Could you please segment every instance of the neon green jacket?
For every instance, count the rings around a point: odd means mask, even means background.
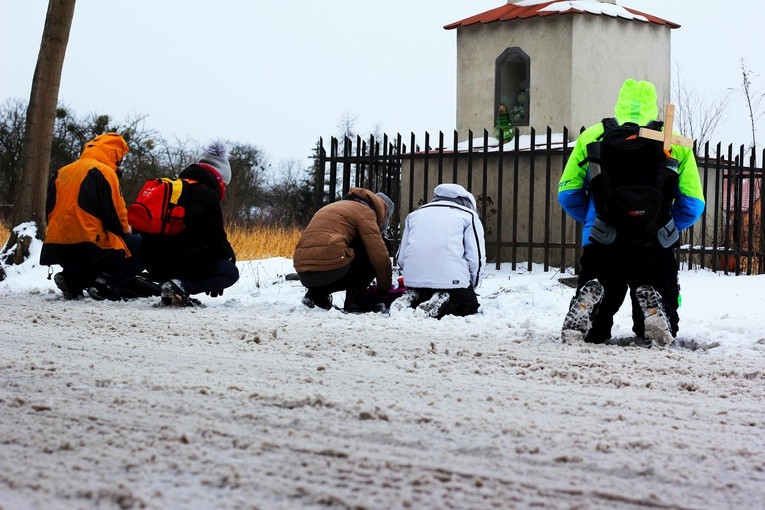
[[[587,157],[587,145],[602,136],[604,128],[601,122],[584,130],[577,140],[559,182],[558,199],[565,212],[583,225],[583,245],[589,244],[590,229],[596,217],[594,201],[589,191],[590,174],[588,164],[580,165]],[[681,231],[696,222],[703,213],[705,202],[695,157],[691,148],[672,144],[671,156],[679,161],[679,173],[678,186],[671,212],[676,227]],[[627,79],[622,86],[614,110],[615,118],[620,125],[629,122],[644,126],[658,117],[657,97],[654,85],[650,82]]]

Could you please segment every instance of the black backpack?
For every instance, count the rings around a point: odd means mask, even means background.
[[[615,243],[642,246],[648,246],[657,241],[667,248],[679,242],[679,234],[672,221],[671,210],[678,179],[678,161],[664,152],[662,142],[638,136],[641,126],[634,123],[618,124],[614,118],[603,119],[604,133],[598,140],[587,145],[587,157],[580,165],[589,164],[591,190],[598,218],[591,229],[590,240],[603,244]],[[659,131],[664,123],[653,121],[644,127]]]

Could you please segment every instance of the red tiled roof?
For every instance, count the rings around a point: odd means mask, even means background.
[[[480,24],[561,14],[592,14],[603,15],[667,26],[671,29],[680,28],[679,24],[632,9],[617,5],[598,2],[577,0],[556,0],[552,1],[542,1],[529,5],[529,0],[514,4],[509,3],[505,5],[444,26],[448,30],[471,25]]]

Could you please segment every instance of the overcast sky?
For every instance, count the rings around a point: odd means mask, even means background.
[[[81,117],[91,113],[108,114],[118,123],[131,116],[146,115],[146,125],[167,137],[191,138],[203,144],[217,137],[259,146],[275,165],[286,158],[306,159],[318,137],[337,136],[342,117],[356,118],[356,131],[366,135],[378,126],[383,133],[422,136],[427,129],[434,137],[442,129],[449,140],[455,126],[456,62],[456,31],[443,30],[444,25],[505,4],[505,0],[326,0],[322,1],[180,0],[133,0],[127,1],[77,0],[59,97],[60,101]],[[703,97],[718,98],[726,88],[741,89],[740,58],[756,73],[753,86],[765,93],[765,54],[763,47],[761,0],[739,0],[727,3],[709,0],[618,0],[619,4],[674,21],[683,27],[672,32],[673,58],[680,64],[685,81]],[[47,0],[0,0],[0,99],[28,99],[47,7]],[[741,96],[733,95],[731,114],[715,138],[725,142],[746,143],[752,136]],[[757,135],[765,136],[763,118]]]

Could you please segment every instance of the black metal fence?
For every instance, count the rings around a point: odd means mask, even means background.
[[[430,199],[433,187],[442,182],[455,182],[463,185],[476,196],[480,215],[485,227],[488,258],[499,268],[500,263],[527,264],[529,271],[536,262],[548,269],[577,268],[581,249],[581,226],[563,212],[557,201],[558,181],[573,146],[565,128],[556,136],[549,127],[540,137],[532,130],[528,136],[517,136],[507,144],[498,144],[485,130],[479,139],[469,132],[468,141],[460,143],[456,130],[448,141],[441,131],[436,139],[425,133],[421,143],[412,133],[407,141],[401,137],[331,139],[328,148],[320,141],[315,202],[316,209],[339,198],[355,185],[387,193],[397,206],[392,223],[392,238],[400,238],[399,224],[405,215]],[[712,147],[707,143],[696,156],[707,205],[704,215],[697,223],[682,233],[681,246],[677,251],[679,260],[685,268],[707,268],[717,271],[752,274],[765,273],[765,238],[761,216],[765,199],[762,193],[765,177],[762,166],[764,151],[758,168],[755,150],[748,153],[742,145],[735,153],[732,144],[724,149],[720,143]]]

